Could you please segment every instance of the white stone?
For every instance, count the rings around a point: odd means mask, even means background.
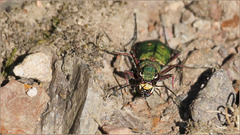
[[[34,87],[32,88],[27,91],[27,95],[31,97],[32,97],[36,96],[38,92],[37,88]]]
[[[50,82],[52,78],[51,60],[51,57],[41,52],[38,53],[32,54],[31,54],[27,56],[21,64],[15,67],[13,71],[16,76],[19,76],[25,78],[29,78],[36,79],[42,82]]]

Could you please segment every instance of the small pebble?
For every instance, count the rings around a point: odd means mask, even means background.
[[[33,88],[32,88],[27,91],[27,95],[31,97],[33,97],[37,95],[38,91],[34,86]]]
[[[118,128],[114,129],[110,131],[109,130],[109,134],[133,134],[133,132],[128,128]]]

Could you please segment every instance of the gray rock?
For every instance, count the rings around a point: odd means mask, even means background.
[[[229,99],[230,95],[231,95],[235,96],[235,92],[232,86],[232,82],[229,79],[225,70],[221,69],[220,69],[213,74],[207,85],[204,89],[200,91],[197,99],[192,103],[191,108],[191,114],[194,121],[197,121],[205,123],[209,122],[213,122],[216,124],[220,124],[220,121],[216,121],[217,118],[218,120],[217,112],[220,106],[225,106],[231,102],[232,98]]]
[[[89,81],[88,89],[87,91],[87,95],[84,107],[82,113],[76,118],[74,127],[73,132],[75,134],[95,134],[98,129],[98,124],[100,123],[96,123],[100,118],[101,108],[103,101],[103,99],[101,95],[103,95],[102,91],[101,91],[97,85],[93,80],[93,78],[92,77]]]
[[[50,82],[52,78],[52,73],[51,62],[52,64],[51,56],[44,54],[46,53],[38,52],[40,53],[31,54],[27,56],[21,64],[16,66],[13,71],[16,76],[21,76],[19,77],[27,78],[36,79],[42,82]]]
[[[99,115],[101,107],[102,102],[101,91],[97,90],[97,85],[91,77],[90,69],[85,65],[81,64],[80,60],[79,60],[74,57],[66,59],[73,62],[73,65],[68,65],[72,67],[66,75],[62,70],[63,65],[68,66],[64,64],[69,64],[69,62],[63,64],[61,59],[55,63],[55,70],[53,74],[53,79],[49,87],[50,96],[52,100],[49,104],[47,112],[43,114],[42,121],[37,133],[42,134],[94,134],[98,129],[98,123],[95,122],[96,119],[99,119]],[[68,73],[71,69],[71,73],[70,78]]]
[[[47,111],[43,116],[41,124],[41,130],[39,130],[39,133],[44,134],[69,134],[76,118],[78,114],[80,115],[84,106],[84,103],[86,99],[87,91],[88,84],[90,75],[89,70],[85,65],[81,66],[76,60],[72,72],[74,73],[69,82],[66,77],[61,70],[62,63],[61,61],[57,61],[55,65],[55,70],[53,74],[53,80],[49,87],[50,96],[52,100],[49,104],[48,110]]]

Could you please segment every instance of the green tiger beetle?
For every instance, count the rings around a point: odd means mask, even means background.
[[[187,66],[175,64],[176,65],[168,65],[168,62],[169,63],[175,59],[180,55],[180,52],[176,51],[177,50],[172,49],[165,44],[158,40],[152,40],[135,43],[135,42],[137,38],[137,31],[136,14],[134,14],[135,26],[134,31],[134,35],[132,39],[132,44],[131,42],[132,47],[130,53],[127,53],[115,52],[111,54],[129,56],[133,58],[136,68],[136,72],[130,71],[125,71],[124,74],[127,85],[125,87],[131,86],[129,83],[128,75],[135,79],[138,84],[137,92],[143,96],[144,97],[148,97],[154,92],[156,85],[158,81],[162,81],[166,79],[171,77],[172,79],[172,88],[174,91],[174,76],[171,74],[165,74],[174,68],[175,67],[187,67]],[[162,68],[166,66],[169,66],[165,69]],[[119,89],[118,90],[125,88],[123,87]],[[176,96],[171,90],[170,91]]]

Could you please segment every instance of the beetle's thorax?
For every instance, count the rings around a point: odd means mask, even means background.
[[[156,77],[156,76],[159,71],[160,73],[161,67],[157,62],[155,62],[146,60],[140,63],[141,74],[143,81],[151,82],[152,81],[157,78]]]
[[[154,67],[150,66],[146,66],[142,68],[142,77],[144,81],[149,81],[149,82],[153,80],[154,80],[154,78],[157,73],[156,69]]]

